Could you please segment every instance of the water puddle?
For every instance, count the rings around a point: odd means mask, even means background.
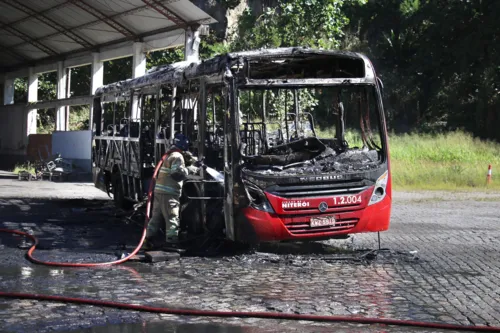
[[[253,322],[255,326],[231,324],[199,323],[183,323],[166,321],[146,322],[120,324],[97,326],[65,331],[57,331],[63,333],[129,333],[133,332],[148,333],[266,333],[287,331],[288,332],[316,332],[320,333],[333,332],[352,333],[356,332],[377,333],[403,332],[428,333],[451,332],[453,331],[429,330],[416,328],[355,324],[347,324],[343,323],[335,324],[302,323],[294,322],[264,321]]]
[[[75,333],[127,333],[131,332],[150,333],[193,333],[197,332],[210,333],[245,333],[256,332],[243,327],[225,325],[209,324],[182,324],[171,322],[163,321],[161,322],[147,322],[139,323],[98,326],[85,329],[80,329],[68,331],[64,331],[62,332]]]

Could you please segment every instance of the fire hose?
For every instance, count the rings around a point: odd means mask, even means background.
[[[96,263],[76,263],[58,262],[42,261],[33,257],[33,254],[38,244],[38,239],[32,235],[28,233],[16,230],[6,229],[0,229],[0,233],[9,233],[27,237],[33,241],[33,245],[29,249],[26,255],[29,261],[33,262],[33,263],[47,266],[64,267],[98,267],[116,265],[126,262],[138,253],[144,242],[146,237],[147,227],[150,218],[151,204],[151,200],[154,187],[154,182],[152,182],[149,189],[146,210],[146,217],[143,232],[139,243],[133,251],[125,257],[118,260],[108,262]],[[158,171],[162,164],[162,159],[157,165],[154,172],[153,178],[156,178]]]
[[[245,318],[276,319],[302,321],[325,322],[333,323],[338,322],[365,324],[375,324],[417,327],[435,329],[444,329],[460,331],[495,332],[500,332],[500,327],[488,326],[476,326],[403,320],[382,318],[377,318],[346,316],[326,316],[288,313],[264,312],[211,311],[207,310],[183,309],[131,304],[100,300],[81,298],[39,294],[8,292],[0,292],[0,297],[14,299],[29,299],[41,301],[47,301],[90,305],[137,311],[189,316],[219,317],[226,318],[230,317]],[[139,243],[135,249],[127,256],[119,260],[109,262],[97,263],[74,263],[41,261],[33,257],[33,253],[38,243],[38,239],[34,236],[28,233],[16,230],[4,229],[0,229],[0,233],[9,233],[27,237],[33,241],[33,245],[29,249],[27,253],[27,258],[33,263],[47,266],[66,267],[93,267],[117,265],[125,262],[138,253],[145,239],[147,227],[150,217],[152,195],[154,186],[154,182],[152,182],[149,189],[146,210],[146,217],[144,226],[144,230]],[[161,160],[156,167],[152,178],[155,179],[162,164]]]

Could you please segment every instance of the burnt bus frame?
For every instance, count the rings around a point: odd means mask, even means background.
[[[247,88],[265,89],[280,87],[286,88],[316,86],[333,86],[366,85],[375,87],[377,104],[378,119],[380,127],[383,155],[387,160],[380,166],[389,169],[387,133],[382,101],[380,84],[370,61],[365,56],[348,52],[326,51],[315,51],[299,50],[300,55],[314,56],[318,54],[325,54],[333,56],[346,56],[363,60],[365,67],[365,78],[297,79],[248,79],[249,69],[249,62],[243,59],[249,57],[274,58],[284,54],[293,57],[297,49],[285,49],[277,53],[267,53],[267,50],[245,52],[238,54],[229,54],[210,59],[191,72],[189,67],[184,68],[182,81],[172,76],[163,81],[150,84],[142,82],[130,83],[135,88],[131,89],[117,85],[111,85],[97,92],[94,101],[94,114],[98,109],[102,117],[102,103],[111,102],[119,94],[123,95],[117,99],[131,99],[136,94],[141,101],[143,94],[157,95],[157,108],[155,108],[155,128],[153,132],[155,148],[155,163],[161,158],[157,151],[157,145],[163,143],[167,149],[173,132],[172,129],[169,138],[157,139],[157,129],[158,115],[161,111],[161,86],[169,86],[172,90],[171,107],[173,111],[178,86],[187,87],[192,82],[199,83],[201,103],[198,104],[198,119],[205,119],[207,104],[206,88],[210,85],[222,85],[227,93],[225,100],[225,115],[223,120],[224,128],[224,175],[225,179],[224,200],[224,211],[227,237],[235,241],[238,234],[235,223],[235,210],[246,205],[244,189],[241,177],[241,156],[239,155],[240,139],[239,131],[240,127],[238,96],[238,90]],[[95,170],[113,172],[100,163],[100,159],[96,160],[96,153],[101,144],[101,140],[124,140],[120,138],[102,136],[101,120],[96,124],[96,132],[92,140],[95,145],[93,161]],[[198,127],[198,153],[202,158],[205,154],[204,135],[205,124]],[[142,187],[144,175],[143,164],[139,162],[136,175],[140,188],[139,198],[128,198],[134,200],[141,199],[145,193]],[[94,174],[96,186],[98,175]],[[346,179],[352,178],[356,175],[349,175]],[[304,187],[309,183],[314,184],[314,182],[305,182]],[[202,192],[200,199],[205,196]],[[138,140],[140,146],[140,132]],[[143,114],[141,109],[141,120]]]
[[[387,131],[384,111],[381,91],[379,81],[363,78],[361,79],[289,79],[285,81],[281,80],[258,80],[242,79],[237,86],[237,90],[256,89],[267,90],[271,88],[285,88],[289,89],[294,88],[319,87],[317,86],[329,87],[362,86],[367,86],[375,88],[374,92],[377,103],[377,119],[382,143],[382,147],[384,159],[383,162],[385,162],[388,156],[388,144]]]
[[[133,97],[136,96],[138,105],[139,115],[139,133],[141,133],[143,113],[144,112],[143,103],[144,94],[131,91],[121,96],[99,96],[94,98],[94,107],[92,113],[92,120],[95,125],[95,132],[92,139],[94,145],[93,152],[93,169],[94,183],[101,189],[105,191],[109,194],[109,190],[112,184],[112,177],[120,177],[120,182],[121,190],[125,199],[132,201],[139,201],[143,199],[144,190],[142,181],[143,171],[143,158],[142,143],[140,137],[135,138],[130,136],[131,115],[133,102]],[[125,108],[126,115],[129,120],[127,126],[127,137],[116,136],[116,102],[129,101],[129,107]],[[103,128],[104,122],[103,116],[104,112],[103,104],[112,103],[113,113],[113,136],[102,135],[107,129]],[[103,172],[104,184],[100,184],[98,179]],[[102,150],[105,145],[105,151]]]
[[[237,84],[232,79],[230,86],[230,95],[238,99],[238,93],[247,89],[266,90],[273,88],[301,88],[322,86],[329,87],[364,86],[373,87],[377,106],[377,120],[381,139],[383,159],[378,169],[367,172],[342,173],[342,177],[336,179],[335,185],[325,185],[324,188],[333,186],[334,190],[339,189],[344,193],[358,193],[360,189],[365,189],[374,184],[376,181],[368,181],[367,178],[376,179],[382,175],[389,167],[389,151],[386,125],[381,92],[378,81],[365,78],[355,79],[301,79],[275,80],[271,79],[261,80],[253,80],[240,77]],[[230,104],[231,108],[230,114],[234,116],[235,122],[232,127],[231,138],[233,138],[232,147],[233,153],[231,162],[233,166],[232,189],[237,184],[236,189],[242,189],[234,194],[233,191],[226,193],[226,198],[232,198],[231,202],[225,201],[225,208],[232,213],[226,215],[226,230],[228,238],[235,241],[247,240],[254,242],[248,234],[248,230],[238,230],[238,225],[234,222],[238,219],[234,203],[249,203],[245,199],[243,178],[241,172],[235,172],[234,169],[239,170],[242,160],[239,149],[241,142],[239,132],[240,128],[239,103],[236,101]],[[281,185],[301,183],[297,187],[305,191],[309,188],[325,182],[324,177],[314,177],[315,179],[302,175],[300,176],[287,178],[268,189],[273,191]],[[262,183],[263,178],[255,175],[248,175],[244,178],[256,184]],[[355,192],[349,188],[345,188],[345,184],[358,186]]]

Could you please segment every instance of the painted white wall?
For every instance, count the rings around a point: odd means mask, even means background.
[[[57,131],[53,132],[52,137],[52,153],[54,154],[59,153],[65,159],[74,159],[91,160],[91,146],[92,132],[89,130],[85,131]]]
[[[6,79],[4,82],[4,105],[7,105],[14,104],[14,90],[15,92],[14,83],[14,79]]]
[[[15,154],[20,153],[24,153],[27,143],[26,126],[27,128],[26,115],[26,111],[24,105],[14,105],[7,107],[3,107],[0,112],[1,121],[0,122],[0,153],[10,153]]]
[[[34,71],[33,67],[29,68],[28,87],[28,103],[38,102],[38,82],[39,84],[38,75]],[[33,109],[28,111],[27,127],[27,135],[33,134],[37,134],[37,109]]]
[[[62,99],[67,98],[67,72],[63,62],[58,62],[57,77],[57,99]],[[56,131],[67,131],[66,124],[67,124],[66,117],[66,107],[62,106],[57,109],[56,118]]]
[[[92,132],[88,130],[86,131],[56,131],[52,133],[52,154],[60,153],[62,158],[69,160],[80,169],[90,173],[92,169],[91,164],[91,146]]]

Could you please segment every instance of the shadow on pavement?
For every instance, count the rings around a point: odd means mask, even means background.
[[[142,228],[136,224],[129,223],[119,216],[113,206],[112,200],[88,200],[82,199],[60,200],[0,199],[0,228],[19,230],[33,234],[40,241],[34,256],[41,260],[70,262],[74,260],[79,261],[99,262],[103,255],[109,259],[116,259],[116,251],[129,251],[136,246],[142,234]],[[3,233],[0,237],[5,247],[18,247],[21,237],[15,237]]]

